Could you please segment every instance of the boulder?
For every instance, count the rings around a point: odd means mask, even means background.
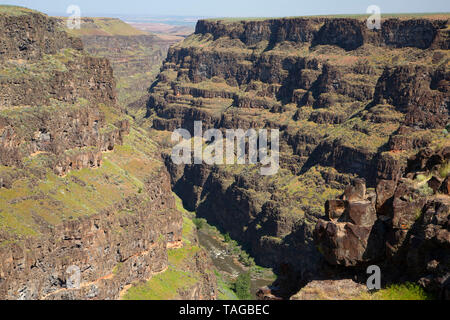
[[[442,184],[442,180],[434,176],[427,182],[428,185],[433,191],[435,193],[439,190]]]
[[[326,214],[330,220],[338,220],[344,213],[346,209],[346,204],[347,202],[343,200],[330,200],[325,203],[325,208]]]
[[[362,226],[373,226],[373,225],[377,219],[377,215],[374,207],[370,201],[364,200],[366,201],[357,201],[348,203],[348,214],[349,218],[355,225]]]
[[[450,176],[447,176],[447,177],[442,184],[440,188],[440,190],[443,194],[450,195]]]

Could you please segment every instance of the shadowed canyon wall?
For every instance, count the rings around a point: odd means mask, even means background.
[[[436,182],[437,187],[425,195],[416,209],[428,211],[425,207],[442,208],[429,215],[448,214],[448,192],[442,189],[448,174],[448,150],[449,81],[448,56],[449,40],[448,17],[444,16],[388,18],[383,20],[381,30],[368,30],[364,20],[344,18],[297,18],[249,20],[202,20],[198,22],[195,34],[171,48],[157,81],[152,87],[147,107],[147,117],[155,129],[163,131],[185,128],[193,132],[193,121],[203,121],[204,128],[276,128],[281,130],[281,171],[273,177],[261,177],[257,166],[218,166],[196,165],[176,166],[171,162],[169,149],[165,158],[175,191],[182,197],[186,206],[219,227],[245,246],[260,264],[273,267],[282,275],[289,275],[295,284],[288,296],[309,280],[338,275],[339,269],[330,272],[330,265],[353,260],[352,249],[357,256],[358,263],[384,260],[385,232],[395,232],[396,227],[388,222],[397,220],[396,198],[405,196],[397,186],[401,178],[408,176],[415,191],[425,184],[416,180],[419,173]],[[316,223],[325,215],[325,202],[341,195],[348,186],[361,180],[370,190],[370,198],[361,198],[361,203],[344,202],[337,207],[363,214],[358,221],[342,220],[354,240],[328,237],[325,243],[317,239]],[[434,168],[409,170],[408,165],[419,152],[440,154]],[[361,239],[372,234],[380,240],[372,247]],[[381,224],[380,219],[388,224],[379,233],[369,231]],[[441,267],[448,272],[448,258],[441,258]],[[440,205],[433,206],[434,197],[439,197]],[[448,226],[443,222],[444,233],[448,236]],[[334,234],[341,235],[339,224]],[[405,260],[399,259],[397,266],[402,265]],[[448,246],[448,238],[440,245]]]

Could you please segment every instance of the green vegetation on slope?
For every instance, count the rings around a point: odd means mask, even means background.
[[[232,300],[239,300],[234,290],[234,284],[225,279],[223,275],[221,274],[216,270],[215,273],[217,280],[218,292],[219,292],[218,296],[218,300],[225,300],[223,301]]]
[[[393,284],[384,289],[378,291],[373,293],[366,293],[360,298],[363,300],[433,300],[433,297],[424,290],[420,285],[413,283],[408,282],[401,284]]]
[[[77,60],[82,58],[83,54],[76,50],[72,49],[64,49],[57,53],[51,55],[49,54],[43,55],[42,59],[36,61],[14,60],[7,61],[1,64],[0,69],[0,81],[3,79],[7,80],[16,79],[24,79],[32,78],[49,80],[57,72],[65,72],[68,70],[67,65],[70,63],[75,63]]]
[[[108,36],[127,36],[144,35],[148,35],[149,33],[136,29],[130,25],[119,19],[111,18],[81,18],[81,29],[69,29],[69,33],[78,36],[89,36],[93,35]],[[64,18],[63,21],[67,21]]]
[[[188,272],[169,267],[169,269],[162,273],[154,276],[151,280],[143,284],[130,288],[124,297],[124,300],[173,300],[177,295],[177,291],[180,289],[187,289],[195,284],[199,279],[196,279]]]
[[[252,278],[269,282],[275,281],[276,277],[272,270],[257,265],[252,257],[240,246],[238,242],[232,239],[229,234],[223,234],[215,227],[211,225],[204,218],[190,218],[191,226],[212,238],[222,242],[225,249],[232,258],[233,265],[237,265],[244,271],[237,278],[216,268],[215,272],[217,280],[218,292],[218,300],[250,300],[254,298],[250,290]],[[178,205],[182,208],[182,202],[177,195],[176,197]],[[195,213],[189,212],[183,208],[184,211],[189,213],[191,217],[195,217]]]
[[[52,155],[44,153],[31,156],[24,160],[25,164],[23,169],[13,171],[6,167],[0,165],[0,175],[15,176],[11,189],[0,188],[0,231],[10,234],[10,239],[20,239],[30,236],[38,236],[45,232],[47,227],[57,225],[65,221],[96,214],[102,210],[110,208],[119,201],[129,196],[136,195],[143,201],[147,201],[147,195],[138,193],[148,178],[163,166],[162,162],[156,157],[156,145],[140,129],[132,128],[130,134],[126,136],[122,146],[116,146],[115,150],[103,155],[103,162],[100,168],[92,169],[73,170],[65,177],[56,176],[48,167],[48,163],[52,161]],[[124,116],[116,114],[117,110],[103,105],[102,109],[108,110],[107,121],[113,123]],[[123,214],[133,214],[133,212],[123,212]]]

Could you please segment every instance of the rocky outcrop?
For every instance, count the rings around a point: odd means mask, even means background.
[[[366,286],[350,279],[334,279],[332,280],[314,280],[309,283],[296,294],[290,298],[292,300],[341,300],[359,300],[367,290]]]
[[[346,267],[360,267],[375,263],[383,264],[385,270],[390,268],[403,269],[404,275],[394,272],[386,277],[391,281],[406,275],[433,291],[440,297],[448,299],[448,281],[450,267],[449,260],[450,231],[449,227],[450,209],[450,199],[447,194],[438,193],[442,187],[447,187],[442,179],[436,177],[439,167],[445,165],[450,158],[447,147],[438,151],[424,150],[408,160],[409,165],[403,173],[404,177],[397,180],[381,180],[374,194],[365,195],[365,185],[362,180],[353,188],[348,189],[341,200],[331,200],[326,203],[327,220],[319,220],[314,233],[315,241],[328,263]],[[432,176],[424,182],[418,182],[405,177],[418,177],[419,173]],[[391,192],[387,196],[386,187],[389,181]],[[378,205],[383,202],[389,201],[389,205]]]
[[[379,224],[375,224],[377,217],[374,204],[374,196],[367,197],[365,193],[365,181],[356,181],[356,186],[347,190],[342,200],[331,200],[326,202],[326,214],[330,221],[319,220],[315,230],[315,240],[319,245],[319,250],[324,256],[329,263],[348,267],[375,261],[383,254],[383,232],[382,228]]]
[[[449,89],[450,74],[448,70],[443,69],[434,71],[422,66],[401,66],[403,67],[387,68],[379,80],[375,92],[374,104],[386,104],[394,105],[400,111],[406,113],[405,125],[425,128],[442,128],[446,126],[448,122],[448,116],[450,108]]]

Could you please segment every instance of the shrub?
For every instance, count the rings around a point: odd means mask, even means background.
[[[229,233],[228,233],[224,235],[224,239],[225,243],[230,243],[232,241],[231,237]]]
[[[415,213],[415,220],[417,221],[421,219],[422,215],[422,211],[421,209],[417,209]]]
[[[433,189],[427,185],[422,186],[419,190],[420,194],[423,196],[432,196],[434,193]]]
[[[426,175],[420,174],[418,175],[417,175],[416,179],[418,182],[422,182],[428,179],[428,177],[424,176]]]
[[[205,220],[203,220],[205,219],[195,218],[192,220],[197,229],[197,230],[201,230],[205,225]]]
[[[250,300],[252,299],[251,292],[251,280],[250,273],[243,273],[238,276],[238,277],[234,285],[234,290],[237,296],[240,300]]]
[[[446,178],[450,173],[450,161],[449,161],[445,163],[439,168],[439,173],[442,178]]]

